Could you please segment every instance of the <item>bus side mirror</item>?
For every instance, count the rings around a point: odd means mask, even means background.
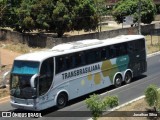
[[[0,88],[6,88],[6,84],[7,82],[6,78],[10,73],[10,71],[6,71],[8,72],[4,73],[2,81],[2,86],[1,84]]]
[[[32,88],[35,88],[35,80],[37,76],[38,78],[39,74],[35,74],[31,77],[30,82],[30,84]]]

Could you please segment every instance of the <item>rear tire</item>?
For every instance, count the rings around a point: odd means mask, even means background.
[[[57,98],[57,108],[59,108],[59,109],[63,108],[67,105],[68,99],[68,97],[66,93],[60,93]]]
[[[132,73],[129,71],[127,71],[124,78],[125,84],[129,84],[131,81],[132,77]]]
[[[122,76],[118,74],[119,75],[116,75],[114,82],[115,87],[120,87],[122,83]]]

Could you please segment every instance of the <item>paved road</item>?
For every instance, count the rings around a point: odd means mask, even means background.
[[[103,97],[107,95],[106,91],[109,91],[109,94],[112,95],[117,95],[119,99],[119,103],[122,104],[134,99],[144,94],[144,91],[148,85],[153,84],[155,84],[160,87],[160,55],[158,55],[153,57],[147,58],[148,66],[148,71],[141,76],[134,79],[132,83],[128,85],[125,85],[119,88],[115,89],[112,88],[114,87],[110,87],[97,92],[99,95],[100,93],[100,97]],[[88,96],[85,96],[74,100],[70,102],[68,106],[63,109],[59,110],[56,110],[54,107],[50,109],[46,109],[48,110],[42,113],[43,117],[42,118],[38,118],[38,120],[54,119],[55,120],[73,120],[77,119],[81,120],[89,118],[90,117],[65,117],[65,116],[78,114],[78,116],[85,115],[87,115],[83,112],[58,112],[61,111],[88,111],[84,102],[84,99]],[[18,111],[18,110],[11,107],[9,103],[10,102],[2,102],[4,103],[0,103],[0,111]],[[48,116],[52,117],[57,115],[61,115],[62,113],[64,117],[58,117],[50,118],[46,116]]]

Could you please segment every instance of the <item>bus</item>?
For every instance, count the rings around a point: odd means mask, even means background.
[[[124,35],[110,38],[104,40],[92,39],[83,40],[79,41],[60,44],[48,50],[41,51],[25,54],[15,58],[12,68],[10,72],[10,83],[11,105],[16,108],[36,111],[40,111],[48,108],[54,106],[61,108],[65,107],[68,101],[73,99],[84,95],[107,87],[111,85],[115,85],[116,87],[120,87],[122,83],[128,84],[131,82],[132,78],[146,72],[147,68],[146,55],[146,48],[145,37],[141,35]]]

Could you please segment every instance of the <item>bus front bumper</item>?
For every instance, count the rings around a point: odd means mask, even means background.
[[[11,101],[11,106],[15,108],[22,109],[30,110],[37,111],[33,108],[35,107],[32,105],[19,104],[15,103]]]
[[[23,101],[23,103],[18,101],[18,102],[15,101],[11,99],[11,101],[10,102],[12,107],[25,110],[38,111],[40,111],[36,106],[34,103],[30,104],[24,103]],[[33,99],[33,101],[34,101],[34,100]]]

